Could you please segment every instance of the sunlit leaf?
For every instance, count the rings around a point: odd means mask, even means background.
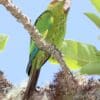
[[[9,38],[5,35],[0,34],[0,51],[2,51],[4,49],[8,39]]]
[[[75,70],[80,68],[88,64],[89,63],[91,63],[100,62],[100,53],[95,47],[95,46],[88,44],[81,43],[76,41],[70,40],[65,40],[62,45],[60,49],[63,55],[65,61],[68,66],[71,70]],[[54,63],[58,63],[53,59],[51,57],[50,61]]]
[[[92,4],[95,6],[96,10],[100,12],[100,0],[91,0]]]
[[[85,13],[86,16],[93,22],[94,22],[97,27],[100,28],[100,17],[99,17],[96,15],[92,13]]]

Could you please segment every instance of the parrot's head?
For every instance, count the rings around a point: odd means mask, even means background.
[[[70,7],[71,3],[71,0],[52,0],[52,1],[49,6],[50,9],[54,9],[57,8],[62,9],[66,12]]]

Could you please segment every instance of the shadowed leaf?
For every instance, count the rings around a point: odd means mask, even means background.
[[[96,15],[92,13],[85,13],[86,16],[94,23],[95,23],[95,24],[99,29],[100,27],[100,17],[99,17]]]
[[[83,74],[100,74],[100,62],[98,63],[90,63],[84,66],[80,69],[80,72]]]
[[[66,63],[69,67],[71,70],[75,70],[81,68],[86,65],[90,63],[100,63],[100,53],[95,47],[95,46],[89,44],[81,43],[76,41],[70,40],[65,40],[62,45],[60,49],[63,54],[64,59]],[[55,64],[58,63],[52,58],[51,57],[50,61]],[[95,66],[90,66],[93,67]]]

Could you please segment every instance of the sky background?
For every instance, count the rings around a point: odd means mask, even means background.
[[[3,53],[0,53],[0,71],[1,69],[4,73],[5,71],[5,75],[12,83],[17,84],[24,80],[28,78],[26,74],[26,67],[28,62],[29,52],[29,35],[27,32],[20,23],[18,23],[14,17],[2,6],[0,4],[0,33],[3,33],[8,35],[9,37],[7,45]],[[95,9],[91,4],[90,0],[72,0],[71,8],[69,14],[67,24],[67,33],[65,38],[77,40],[85,43],[89,43],[95,45],[100,51],[100,40],[97,39],[98,35],[100,38],[100,29],[97,28],[84,14],[84,12],[92,12],[97,13]],[[19,0],[13,0],[14,4],[15,4],[31,19],[33,23],[34,23],[37,17],[46,9],[48,5],[51,0]],[[48,82],[52,81],[54,75],[59,69],[60,68],[59,65],[53,65],[48,62],[43,66],[39,79],[39,83],[38,84],[43,86],[43,85],[48,83]]]

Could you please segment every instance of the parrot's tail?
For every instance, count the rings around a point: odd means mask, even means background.
[[[32,83],[34,87],[34,89],[37,83],[37,80],[38,80],[39,74],[40,73],[40,69],[37,69],[34,67],[34,69],[32,71],[31,68],[32,68],[32,64],[29,63],[27,67],[26,71],[29,77],[30,76],[30,77],[32,76],[32,79],[33,79]],[[33,74],[31,75],[31,74]],[[34,81],[34,82],[33,82]]]
[[[35,66],[33,70],[32,67],[32,63],[29,62],[29,63],[26,70],[28,74],[30,77],[29,76],[29,80],[26,90],[25,95],[31,95],[32,91],[34,91],[35,90],[38,79],[41,67],[37,69],[36,66],[37,66],[37,62],[35,62],[35,65],[33,66]],[[46,56],[43,60],[42,58],[41,66],[45,64],[44,63],[50,58],[50,55],[46,55]],[[26,96],[26,98],[27,98],[27,97]]]
[[[32,87],[29,87],[35,89],[39,75],[40,71],[40,69],[37,69],[35,66],[33,70],[32,69],[32,63],[30,59],[29,62],[27,66],[26,73],[27,71],[28,76],[30,76],[30,78],[33,77],[31,78],[33,79],[28,79],[31,80]],[[36,63],[36,62],[35,61],[35,63]]]
[[[30,61],[30,59],[26,69],[26,73],[28,74],[29,77],[31,71],[32,65],[32,63]]]
[[[27,84],[26,90],[24,96],[22,100],[28,100],[32,94],[35,89],[37,82],[40,71],[40,69],[36,70],[38,69],[34,70],[33,69],[32,74],[30,74],[28,85]]]
[[[32,76],[33,80],[34,78],[33,86],[35,87],[36,86],[39,75],[40,71],[41,68],[50,57],[50,55],[46,54],[46,56],[42,59],[41,57],[40,66],[38,69],[37,66],[39,65],[37,59],[34,59],[34,66],[33,68],[32,62],[33,61],[29,60],[29,63],[28,63],[26,71],[29,77],[30,76],[31,77]],[[33,75],[31,75],[32,73]]]

